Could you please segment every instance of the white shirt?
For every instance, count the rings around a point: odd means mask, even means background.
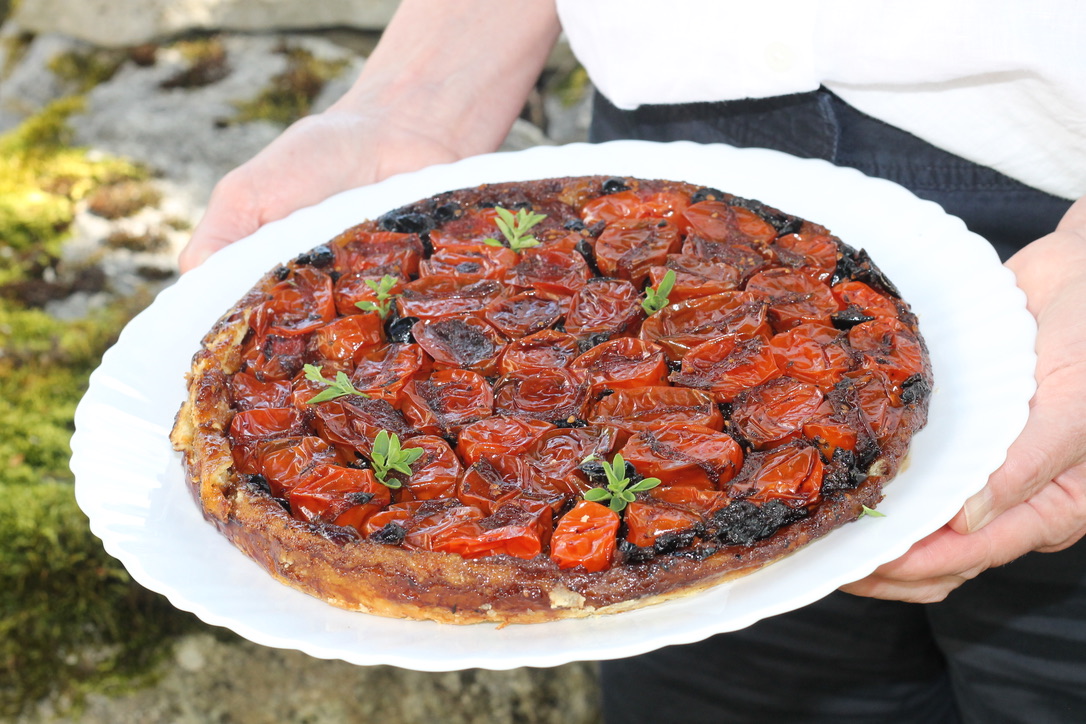
[[[663,104],[755,98],[811,91],[823,85],[854,107],[959,156],[996,169],[1031,186],[1068,199],[1086,195],[1086,2],[1075,0],[915,0],[904,2],[848,0],[558,0],[559,15],[572,48],[600,92],[619,108],[632,109],[644,104]]]

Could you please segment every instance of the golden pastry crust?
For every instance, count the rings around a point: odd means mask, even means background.
[[[188,396],[177,415],[170,441],[182,454],[188,483],[206,518],[244,552],[282,582],[338,607],[381,615],[462,624],[484,622],[529,623],[618,612],[699,591],[772,562],[858,516],[881,499],[883,486],[894,475],[913,435],[925,422],[932,371],[913,316],[871,261],[840,243],[821,227],[754,202],[676,182],[581,177],[484,186],[440,194],[343,232],[328,244],[270,272],[211,329],[194,357],[188,379]],[[529,559],[503,554],[469,559],[455,553],[392,544],[357,528],[316,520],[300,520],[260,477],[240,472],[231,423],[239,407],[231,391],[231,377],[251,366],[253,337],[260,324],[261,306],[278,283],[303,268],[315,269],[314,258],[338,279],[349,273],[350,245],[362,235],[388,232],[413,235],[408,245],[423,241],[422,261],[436,259],[425,243],[448,230],[478,239],[468,223],[476,209],[529,207],[549,219],[536,233],[548,244],[564,234],[576,234],[594,248],[596,267],[611,265],[609,273],[646,284],[651,264],[638,261],[639,250],[607,258],[599,238],[610,223],[583,217],[591,202],[625,193],[647,204],[665,202],[669,194],[697,204],[700,196],[744,210],[741,215],[772,226],[774,238],[749,242],[788,274],[807,268],[784,236],[831,238],[836,246],[837,268],[823,282],[865,280],[895,306],[895,321],[919,346],[919,371],[905,380],[896,379],[888,400],[894,429],[873,429],[888,422],[871,418],[876,403],[852,390],[852,381],[882,364],[873,352],[865,356],[858,335],[855,348],[844,342],[852,377],[823,393],[834,419],[857,427],[862,448],[843,465],[823,447],[819,450],[826,475],[810,506],[776,506],[786,514],[765,522],[766,498],[753,463],[779,442],[758,451],[732,411],[751,402],[751,393],[742,392],[723,402],[718,388],[711,389],[725,420],[718,428],[742,441],[747,462],[731,482],[715,486],[729,492],[728,504],[743,502],[762,518],[737,518],[741,509],[733,505],[730,513],[717,508],[683,539],[646,548],[619,542],[611,566],[599,571],[560,566],[546,551]],[[681,231],[684,255],[722,263],[693,226]],[[777,338],[796,325],[782,317],[795,311],[777,296],[769,307]],[[553,503],[555,521],[580,497],[569,493]],[[680,352],[672,352],[670,378],[686,380]],[[635,337],[641,319],[614,334]],[[837,315],[864,311],[841,303]],[[759,272],[734,263],[749,279]],[[582,349],[600,341],[581,335]],[[305,359],[320,361],[309,346]],[[282,378],[298,379],[297,369]],[[660,218],[678,217],[673,210]]]

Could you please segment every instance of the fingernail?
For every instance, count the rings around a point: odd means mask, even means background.
[[[987,525],[994,517],[994,501],[989,488],[985,487],[966,501],[963,507],[963,511],[968,532],[973,533]]]

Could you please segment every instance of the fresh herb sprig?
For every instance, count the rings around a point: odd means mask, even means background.
[[[505,238],[509,248],[518,253],[524,249],[539,246],[540,242],[534,237],[526,233],[533,227],[546,218],[546,215],[530,212],[523,208],[519,209],[515,215],[508,210],[501,207],[494,207],[497,214],[495,222]],[[499,239],[488,238],[484,239],[484,243],[491,246],[506,246]]]
[[[379,280],[365,279],[365,284],[374,291],[377,301],[364,300],[355,303],[356,307],[367,312],[377,312],[383,320],[388,318],[394,299],[400,295],[390,293],[399,281],[397,277],[385,275]]]
[[[621,454],[616,454],[610,464],[604,459],[602,464],[607,481],[606,488],[596,487],[585,492],[584,499],[594,502],[607,502],[610,509],[616,512],[622,512],[628,504],[636,499],[635,493],[649,490],[659,485],[662,481],[656,477],[644,478],[632,484],[626,473],[626,464]]]
[[[304,367],[305,378],[310,381],[327,385],[325,389],[306,401],[306,404],[315,404],[347,395],[359,395],[365,397],[369,396],[354,387],[345,373],[341,371],[337,372],[335,380],[323,377],[322,367],[306,363]]]
[[[382,430],[375,436],[370,457],[375,478],[381,483],[390,488],[395,489],[402,487],[401,481],[395,478],[388,478],[389,473],[394,471],[410,476],[413,472],[410,466],[418,460],[423,454],[424,450],[420,448],[402,448],[398,435]]]
[[[648,287],[645,291],[645,299],[641,302],[641,306],[647,315],[651,315],[661,310],[669,304],[669,296],[674,286],[676,279],[676,275],[674,271],[669,269],[656,287]]]
[[[883,513],[867,506],[863,504],[861,513],[861,517],[875,517],[877,518],[886,517],[885,513]]]

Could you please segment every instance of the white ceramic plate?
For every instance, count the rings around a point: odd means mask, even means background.
[[[105,357],[77,411],[72,460],[78,502],[109,553],[120,559],[137,581],[209,623],[224,626],[257,643],[362,664],[388,664],[432,672],[477,667],[503,669],[628,656],[741,628],[767,617],[806,605],[904,553],[912,543],[944,525],[999,465],[1025,421],[1033,384],[1035,326],[1013,279],[987,244],[931,202],[921,201],[897,185],[819,161],[802,160],[772,151],[686,143],[615,142],[601,145],[573,145],[482,156],[397,177],[369,187],[349,191],[274,223],[227,249],[165,291],[129,325]],[[270,268],[328,239],[350,225],[435,193],[484,183],[587,174],[623,175],[687,181],[750,197],[827,226],[850,245],[866,248],[913,305],[930,348],[936,381],[928,427],[916,436],[908,468],[890,485],[880,509],[887,517],[861,519],[757,573],[698,595],[619,615],[532,625],[464,627],[388,619],[339,610],[276,582],[204,522],[184,483],[180,457],[171,448],[167,436],[184,394],[183,376],[204,332]]]

